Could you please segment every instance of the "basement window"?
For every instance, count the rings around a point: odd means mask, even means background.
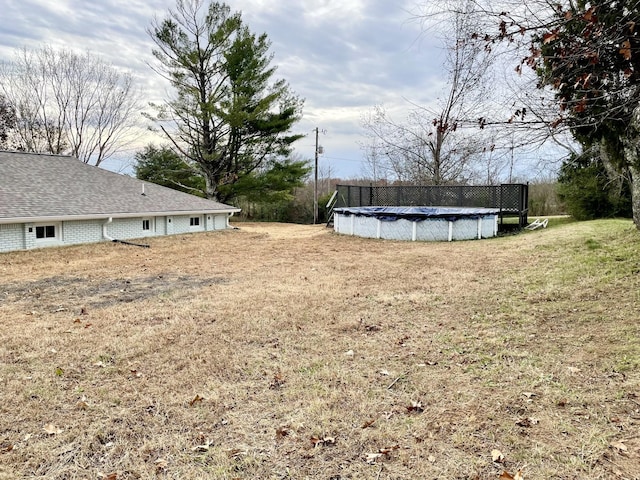
[[[55,225],[44,225],[42,226],[36,226],[36,239],[56,239],[56,230]]]
[[[142,230],[145,231],[149,231],[150,229],[150,220],[148,219],[143,219],[142,222]]]
[[[61,223],[54,223],[52,224],[39,224],[34,225],[35,235],[35,241],[39,243],[44,243],[59,242],[62,237],[62,228]]]
[[[190,217],[190,225],[191,227],[195,227],[200,226],[200,217]]]

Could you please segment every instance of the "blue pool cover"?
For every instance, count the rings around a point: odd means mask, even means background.
[[[403,207],[379,206],[371,206],[369,207],[345,207],[335,208],[334,212],[344,215],[350,215],[379,218],[382,221],[395,221],[399,219],[404,219],[412,221],[423,221],[432,218],[443,219],[449,221],[453,221],[464,218],[475,219],[491,215],[497,215],[500,209],[484,208],[452,207],[439,207],[425,206]]]

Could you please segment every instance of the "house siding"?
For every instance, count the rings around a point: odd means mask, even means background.
[[[63,222],[62,229],[62,239],[61,244],[77,244],[99,242],[102,238],[102,226],[105,221],[95,220],[90,220],[86,221],[79,221]]]
[[[94,220],[58,222],[59,233],[57,239],[47,242],[36,241],[35,224],[31,223],[13,224],[0,224],[0,252],[6,252],[18,250],[26,250],[48,246],[58,246],[101,242],[106,240],[103,236],[103,226],[106,225],[106,231],[108,236],[115,239],[122,240],[187,233],[199,231],[213,231],[227,228],[227,214],[206,214],[200,216],[201,220],[198,228],[190,227],[190,218],[197,215],[158,217],[115,218],[108,225],[105,219]],[[149,230],[143,230],[143,219],[150,219],[152,223]]]
[[[0,252],[4,252],[16,250],[20,250],[25,248],[25,237],[24,233],[25,231],[24,224],[7,224],[5,225],[0,225]]]
[[[167,235],[167,218],[169,217],[155,217],[155,231],[157,235]]]

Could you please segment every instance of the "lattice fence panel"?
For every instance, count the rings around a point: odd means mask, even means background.
[[[335,207],[378,206],[432,206],[455,207],[475,207],[498,208],[505,212],[518,214],[522,222],[526,222],[528,207],[528,185],[522,184],[504,184],[497,186],[370,186],[337,185],[338,195]]]

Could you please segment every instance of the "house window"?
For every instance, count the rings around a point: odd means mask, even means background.
[[[59,242],[62,238],[62,223],[54,223],[52,224],[39,224],[34,225],[33,229],[35,230],[35,241],[39,243],[55,243]]]
[[[43,225],[41,226],[36,226],[36,239],[56,239],[56,230],[55,225]]]
[[[200,217],[190,217],[190,225],[191,227],[195,227],[200,226]]]
[[[145,231],[149,231],[150,229],[150,220],[148,219],[143,219],[142,222],[142,230]]]

